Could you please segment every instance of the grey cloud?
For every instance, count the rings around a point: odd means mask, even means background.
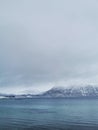
[[[9,2],[7,0],[0,2],[0,15],[1,19],[0,28],[0,86],[23,85],[29,85],[45,83],[53,82],[57,82],[63,80],[67,81],[75,78],[76,79],[80,78],[81,80],[86,78],[90,79],[92,77],[96,76],[98,72],[98,68],[95,66],[98,66],[97,56],[98,56],[97,46],[98,38],[97,39],[98,32],[98,20],[97,16],[98,8],[98,2],[95,0],[89,0],[85,1],[85,0],[80,1],[76,0],[68,0],[70,1],[65,0],[59,1],[61,0],[44,0],[40,1],[40,0],[35,1],[29,0],[28,1],[24,0],[18,1],[10,0]]]

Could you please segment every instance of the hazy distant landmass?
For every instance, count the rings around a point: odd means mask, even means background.
[[[51,89],[42,93],[36,94],[32,93],[34,94],[29,93],[25,94],[21,94],[17,95],[13,94],[0,94],[0,98],[77,98],[79,97],[84,98],[86,97],[91,98],[98,97],[98,86],[88,85],[84,86],[81,86],[77,87],[73,86],[67,87],[60,87],[62,86],[58,87],[54,87]]]

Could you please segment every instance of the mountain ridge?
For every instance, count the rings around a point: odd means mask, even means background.
[[[80,98],[78,97],[82,98],[87,97],[87,98],[94,97],[98,97],[98,86],[90,85],[83,86],[79,85],[81,86],[72,86],[66,87],[60,86],[56,86],[42,93],[36,94],[34,94],[30,93],[17,95],[13,94],[5,95],[7,94],[0,94],[0,97],[3,98],[3,97],[6,98]]]
[[[76,87],[78,86],[72,86],[65,88],[61,87],[63,88],[57,87],[55,87],[51,89],[44,93],[43,92],[43,96],[50,97],[97,97],[98,95],[98,87],[96,86],[88,85],[86,86],[82,86]]]

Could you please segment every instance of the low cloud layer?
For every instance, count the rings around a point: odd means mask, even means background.
[[[8,1],[6,0],[0,2],[0,19],[1,17],[0,24],[0,88],[7,88],[11,87],[16,89],[21,87],[27,89],[29,85],[33,88],[38,86],[38,88],[46,88],[50,85],[48,84],[55,85],[62,83],[64,84],[69,83],[81,82],[90,83],[97,83],[98,73],[98,19],[97,15],[98,11],[98,2],[95,0],[86,0],[88,1],[82,0],[83,1],[75,0],[46,0],[38,0],[34,1],[30,0],[24,0],[18,1],[12,0]]]

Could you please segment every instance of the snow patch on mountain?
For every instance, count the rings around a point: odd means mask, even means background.
[[[53,87],[53,88],[49,90],[42,94],[44,95],[41,96],[46,97],[97,97],[98,95],[98,86],[86,85],[88,86],[80,86],[76,87],[78,86],[63,87]]]

